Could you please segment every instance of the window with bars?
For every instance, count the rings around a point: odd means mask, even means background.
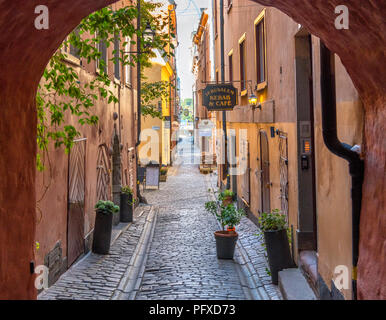
[[[263,83],[266,81],[266,50],[265,27],[265,20],[263,17],[255,26],[255,34],[256,40],[255,38],[256,54],[256,64],[257,78],[257,82],[258,84]]]
[[[245,38],[244,40],[240,42],[239,46],[240,52],[240,75],[241,91],[247,90],[246,89],[246,77],[245,58],[245,54],[246,56],[245,47]]]

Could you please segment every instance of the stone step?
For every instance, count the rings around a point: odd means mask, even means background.
[[[317,298],[301,271],[297,268],[291,268],[289,269],[285,269],[279,272],[279,288],[285,300],[317,300]]]

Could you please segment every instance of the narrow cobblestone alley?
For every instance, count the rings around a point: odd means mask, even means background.
[[[192,165],[182,165],[174,170],[174,175],[168,177],[167,183],[163,185],[159,191],[147,191],[145,195],[149,203],[159,207],[157,222],[141,288],[137,295],[137,299],[246,299],[238,276],[237,265],[234,261],[218,260],[216,256],[216,246],[213,234],[218,228],[216,220],[204,210],[204,204],[208,197],[208,190],[204,177],[200,175],[196,166]]]
[[[257,228],[248,218],[243,218],[239,228],[239,237],[234,260],[218,260],[216,253],[216,245],[213,233],[220,228],[213,216],[207,213],[204,208],[205,202],[213,198],[216,181],[216,174],[204,175],[200,173],[197,166],[191,163],[197,153],[192,153],[193,149],[189,140],[181,144],[179,157],[175,160],[176,165],[169,169],[167,182],[161,183],[159,189],[148,189],[143,192],[149,204],[137,207],[134,222],[130,224],[120,224],[113,232],[114,241],[109,254],[104,256],[90,253],[76,263],[52,286],[39,295],[39,299],[74,299],[78,300],[101,299],[113,300],[122,299],[151,300],[155,299],[166,300],[194,300],[198,299],[209,300],[242,300],[246,299],[263,300],[274,300],[281,299],[280,293],[266,272],[267,264],[261,244],[256,236]]]

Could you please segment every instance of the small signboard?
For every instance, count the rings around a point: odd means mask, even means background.
[[[159,169],[159,165],[148,165],[146,168],[146,188],[151,187],[155,187],[159,188],[159,177],[160,173]]]
[[[234,106],[237,105],[237,89],[231,84],[208,84],[203,91],[203,105],[206,106],[209,111],[229,111],[233,110]]]

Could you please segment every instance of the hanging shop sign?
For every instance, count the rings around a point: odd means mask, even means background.
[[[233,110],[234,106],[237,105],[237,89],[231,84],[208,84],[203,91],[203,105],[206,106],[209,111],[226,111]]]

